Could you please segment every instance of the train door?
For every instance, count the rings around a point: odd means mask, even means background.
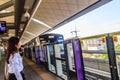
[[[44,55],[43,57],[44,51],[42,47],[40,50],[40,61],[42,65],[44,62]]]
[[[68,80],[85,80],[84,66],[83,65],[82,52],[79,39],[75,38],[74,39],[68,40],[65,41],[65,52],[67,53],[67,57],[68,71]]]
[[[64,51],[64,44],[62,43],[56,43],[58,44],[54,44],[55,55],[56,67],[57,75],[61,78],[65,80],[67,80],[67,75],[66,62],[66,57]]]
[[[36,59],[36,61],[39,65],[40,63],[40,51],[39,46],[35,46]]]
[[[41,52],[40,55],[40,59],[43,64],[46,62],[47,62],[47,46],[44,45],[41,49],[40,52]]]
[[[28,58],[31,60],[32,59],[31,48],[28,48]]]
[[[26,58],[27,55],[27,48],[24,47],[24,54]]]
[[[35,48],[33,45],[31,48],[32,58],[32,59],[36,64],[36,59]]]
[[[44,57],[44,61],[47,62],[47,50],[46,52],[47,49],[45,45],[43,48]]]
[[[34,60],[34,58],[33,47],[30,47],[31,59],[33,62]]]
[[[56,74],[56,70],[55,61],[55,57],[54,48],[52,44],[48,44],[50,45],[47,45],[47,51],[48,63],[48,68],[50,72],[51,70],[51,72]]]
[[[48,69],[48,64],[47,51],[47,46],[43,46],[41,54],[42,54],[42,58],[41,56],[42,60],[42,64],[46,67],[44,68]]]

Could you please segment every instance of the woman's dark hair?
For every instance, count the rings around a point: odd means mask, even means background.
[[[10,54],[14,54],[14,52],[18,51],[16,47],[17,44],[18,46],[19,40],[17,37],[11,37],[10,39],[9,37],[7,48],[7,53],[6,60],[8,63],[10,55]]]

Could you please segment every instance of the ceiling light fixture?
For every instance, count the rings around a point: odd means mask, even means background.
[[[34,37],[36,37],[36,35],[28,31],[25,31],[25,33],[27,33],[33,36]]]
[[[52,27],[45,23],[37,19],[33,18],[31,20],[35,22],[48,28],[51,29]]]

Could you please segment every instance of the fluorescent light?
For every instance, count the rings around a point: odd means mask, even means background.
[[[51,29],[52,27],[41,21],[34,18],[30,19],[35,22],[44,26]]]
[[[35,37],[36,37],[36,35],[30,32],[26,31],[24,32],[27,33]]]

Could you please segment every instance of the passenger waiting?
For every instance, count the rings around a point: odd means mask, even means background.
[[[8,71],[9,75],[8,80],[25,80],[25,79],[24,75],[22,71],[23,71],[23,68],[22,57],[20,56],[19,49],[21,46],[19,42],[19,39],[16,37],[12,37],[8,40],[7,53],[6,57],[6,61],[8,64]]]

